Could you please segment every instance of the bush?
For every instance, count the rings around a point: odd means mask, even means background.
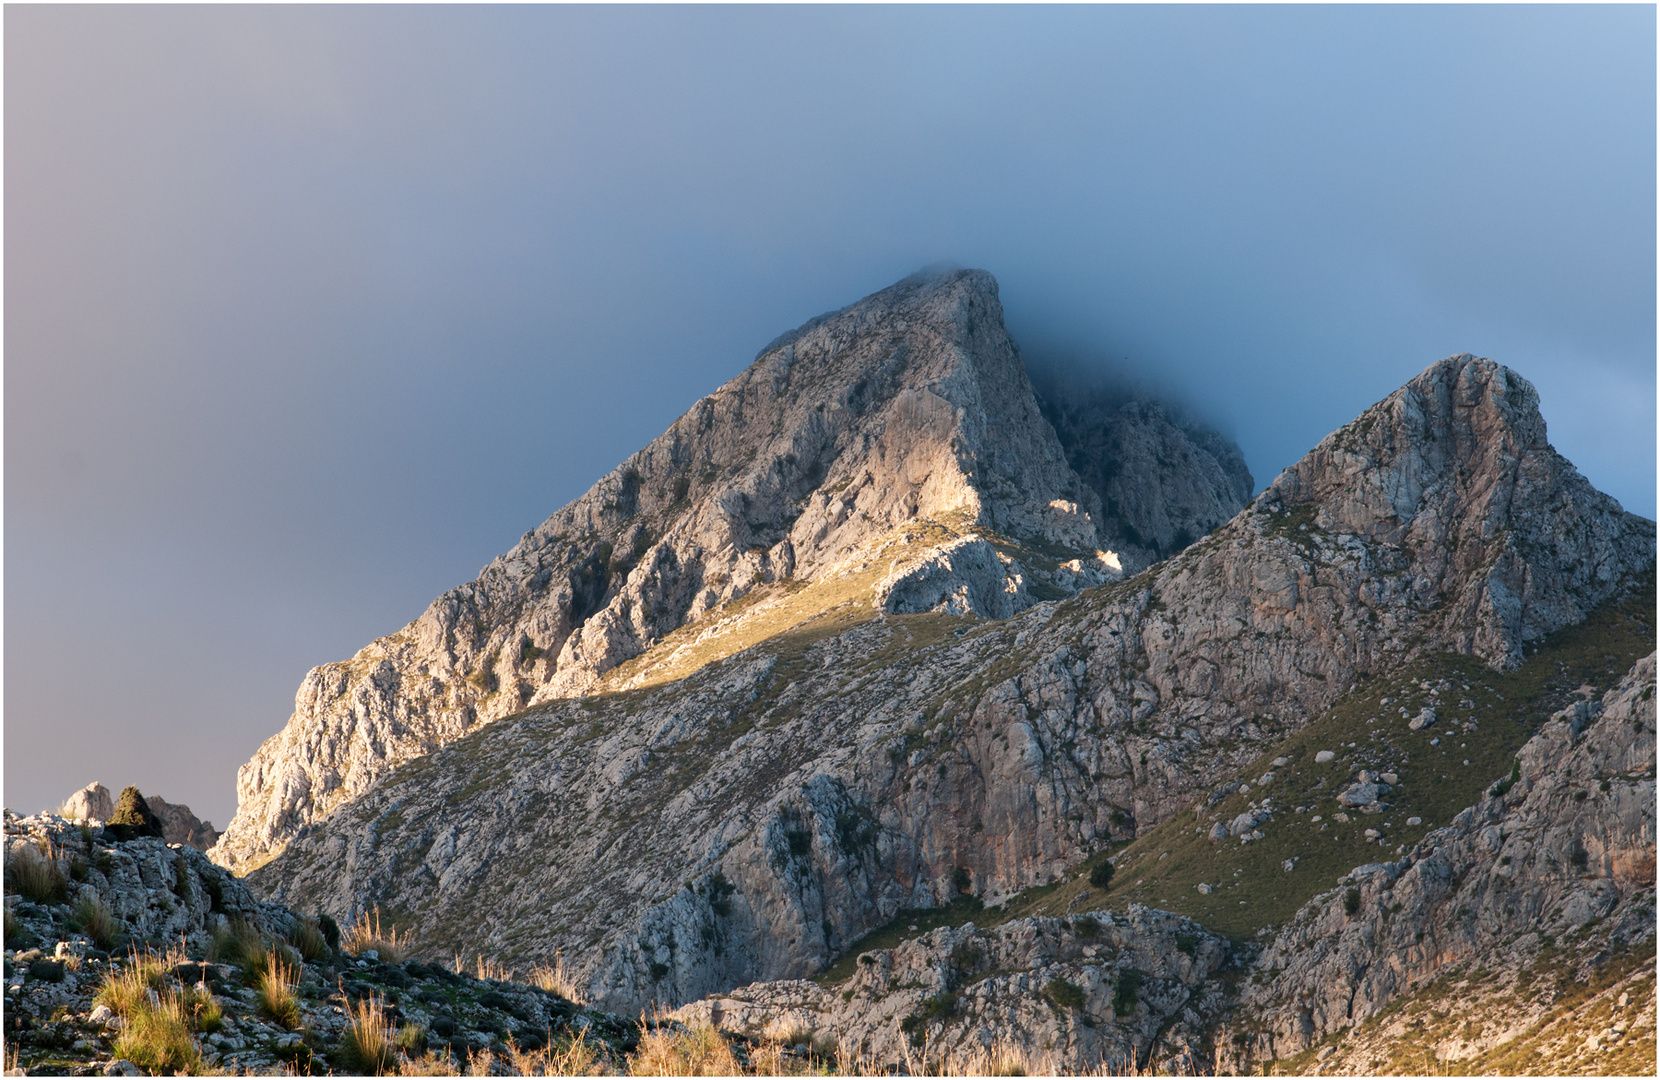
[[[164,837],[164,831],[161,823],[136,787],[129,785],[122,790],[106,828],[112,828],[119,839],[126,840],[138,836]]]
[[[21,845],[11,850],[5,877],[6,891],[19,893],[32,902],[47,904],[65,904],[68,900],[68,883],[54,858],[49,857],[32,845]]]
[[[1109,861],[1104,860],[1090,870],[1089,881],[1091,886],[1104,890],[1108,889],[1114,873],[1114,865]]]
[[[340,946],[341,932],[337,922],[329,915],[325,913],[319,913],[317,920],[318,926],[331,950],[338,950]]]
[[[966,868],[958,867],[953,872],[953,885],[957,894],[968,894],[972,888],[972,876]]]
[[[1053,979],[1044,987],[1044,995],[1056,1009],[1078,1009],[1082,1007],[1085,997],[1082,988],[1064,979]]]
[[[1360,910],[1361,896],[1359,889],[1351,886],[1345,893],[1343,902],[1345,913],[1350,916],[1354,916]]]
[[[1133,1012],[1138,1002],[1138,991],[1144,980],[1143,974],[1135,969],[1125,969],[1118,974],[1113,1001],[1113,1009],[1115,1016],[1127,1016]]]
[[[1198,944],[1201,939],[1198,933],[1190,931],[1180,931],[1175,936],[1175,943],[1178,950],[1191,957],[1195,956]]]
[[[1498,797],[1505,795],[1520,779],[1520,765],[1519,758],[1515,758],[1513,763],[1511,772],[1508,777],[1494,784],[1489,793],[1493,796]]]

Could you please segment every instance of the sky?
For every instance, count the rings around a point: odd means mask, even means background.
[[[575,7],[6,6],[4,13],[4,805],[41,811],[93,780],[183,801],[222,828],[235,810],[235,769],[286,722],[304,673],[400,627],[739,371],[777,334],[932,264],[984,267],[999,278],[1009,329],[1033,359],[1129,376],[1162,389],[1238,441],[1260,488],[1332,430],[1442,356],[1468,351],[1504,362],[1535,382],[1554,445],[1631,511],[1655,516],[1656,15],[1653,6]]]

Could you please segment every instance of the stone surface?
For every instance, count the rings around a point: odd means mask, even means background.
[[[59,809],[59,815],[70,820],[95,820],[100,823],[108,821],[114,811],[114,801],[110,791],[100,783],[93,782],[70,796]]]
[[[863,953],[846,982],[825,986],[802,980],[754,984],[684,1006],[672,1015],[686,1022],[712,1022],[723,1030],[758,1038],[786,1029],[833,1042],[868,1062],[901,1064],[927,1054],[929,1061],[968,1057],[1000,1040],[1013,1040],[1044,1073],[1061,1075],[1105,1068],[1107,1076],[1147,1072],[1186,1074],[1207,1071],[1212,1057],[1206,1031],[1222,1013],[1228,995],[1218,975],[1230,959],[1227,942],[1185,919],[1135,905],[1126,912],[1095,911],[1063,919],[1031,917],[980,930],[973,924],[939,928],[897,947]]]

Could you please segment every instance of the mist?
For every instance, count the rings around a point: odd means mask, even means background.
[[[1328,433],[1441,357],[1467,351],[1506,363],[1537,385],[1554,446],[1631,511],[1655,515],[1655,11],[1645,6],[1124,7],[177,7],[9,6],[5,12],[6,806],[36,812],[92,780],[161,794],[224,826],[235,809],[235,769],[284,724],[304,673],[397,629],[656,434],[784,331],[934,263],[983,267],[998,277],[1009,327],[1036,371],[1166,397],[1237,441],[1260,488]]]

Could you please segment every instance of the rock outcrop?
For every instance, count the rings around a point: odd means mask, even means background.
[[[219,835],[210,822],[205,822],[195,816],[186,804],[171,804],[158,795],[142,795],[144,802],[161,826],[163,839],[170,844],[185,844],[205,852],[216,843]],[[108,789],[100,783],[94,782],[70,796],[58,809],[58,815],[68,820],[94,822],[100,825],[111,820],[116,804]]]
[[[59,808],[58,814],[68,820],[87,820],[101,823],[109,820],[114,810],[114,800],[109,790],[100,783],[93,782],[70,796]]]
[[[514,965],[545,961],[562,948],[596,999],[618,1009],[692,1000],[750,982],[808,977],[902,908],[942,905],[958,892],[958,871],[988,905],[1056,877],[1103,845],[1165,821],[1344,695],[1357,678],[1393,671],[1428,651],[1455,650],[1502,669],[1539,635],[1572,623],[1653,568],[1654,529],[1593,489],[1548,444],[1527,382],[1493,362],[1462,356],[1442,361],[1325,441],[1220,530],[1139,576],[987,623],[936,614],[872,616],[867,599],[844,604],[676,682],[538,707],[404,766],[292,840],[285,855],[250,878],[267,896],[347,914],[381,903],[410,911],[421,936],[438,948],[484,951]]]
[[[788,1030],[801,1039],[829,1041],[857,1060],[879,1066],[971,1060],[1005,1042],[1024,1053],[1025,1075],[1068,1075],[1103,1069],[1108,1076],[1150,1072],[1190,1075],[1209,1071],[1215,1055],[1209,1041],[1211,1026],[1222,1016],[1228,995],[1219,973],[1231,961],[1227,942],[1185,919],[1134,905],[1127,913],[1090,912],[1063,919],[1030,917],[986,929],[941,927],[895,948],[865,952],[845,982],[826,986],[801,980],[755,984],[681,1007],[673,1016],[760,1039]]]
[[[952,524],[963,548],[909,552],[892,569],[896,611],[921,604],[997,618],[1116,575],[1117,559],[1100,548],[1100,499],[1075,473],[1034,397],[1015,345],[1004,328],[994,280],[978,270],[905,281],[774,340],[745,372],[696,404],[667,431],[485,568],[478,579],[439,597],[419,619],[345,661],[312,670],[297,695],[294,717],[238,774],[239,812],[214,851],[225,866],[255,865],[387,771],[493,720],[540,702],[594,691],[606,673],[645,652],[679,628],[716,615],[771,582],[810,583],[837,575],[881,539],[921,518]],[[972,543],[977,530],[996,534],[1000,552]],[[922,581],[903,582],[911,563]]]
[[[1228,1065],[1243,1072],[1254,1058],[1287,1058],[1377,1016],[1400,998],[1455,970],[1492,972],[1500,996],[1558,940],[1595,929],[1603,948],[1593,949],[1587,977],[1612,956],[1628,952],[1655,933],[1655,658],[1651,653],[1597,704],[1579,703],[1556,717],[1523,747],[1514,780],[1496,784],[1486,798],[1426,837],[1400,860],[1363,867],[1308,904],[1274,937],[1255,967],[1260,974],[1243,988]]]
[[[392,1032],[404,1029],[393,1053],[449,1076],[472,1065],[473,1074],[546,1075],[548,1038],[587,1040],[590,1057],[614,1069],[640,1034],[635,1021],[589,1010],[545,988],[378,954],[367,941],[336,950],[311,920],[253,898],[242,883],[189,846],[169,846],[152,836],[120,841],[95,825],[72,826],[54,815],[22,818],[7,811],[4,822],[6,859],[5,1032],[8,1071],[75,1075],[166,1075],[215,1071],[252,1075],[364,1071],[361,1061],[342,1055],[350,1009],[377,1008]],[[137,1019],[105,985],[144,971],[147,997],[155,1007],[183,999],[212,1005],[181,1038],[122,1038]],[[285,963],[293,999],[290,1017],[265,1005],[256,990],[268,954]]]
[[[1057,433],[1069,463],[1100,501],[1101,545],[1115,551],[1130,574],[1177,553],[1228,520],[1253,497],[1254,483],[1238,448],[1215,432],[1194,423],[1180,421],[1170,408],[1153,399],[1072,388],[1053,376],[1039,384],[1040,406]]]

